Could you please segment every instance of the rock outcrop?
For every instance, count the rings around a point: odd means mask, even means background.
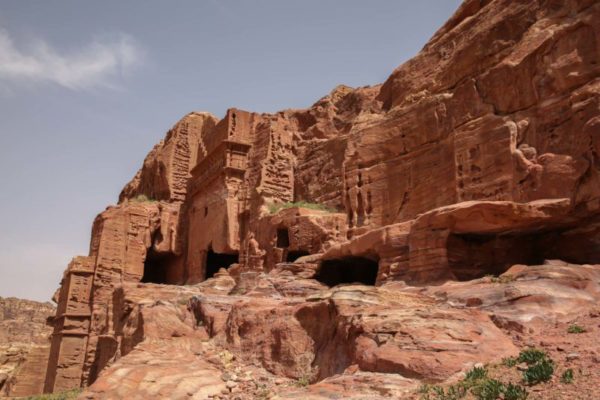
[[[600,300],[600,267],[550,261],[540,266],[516,265],[500,276],[434,286],[415,287],[399,282],[390,282],[381,286],[347,285],[329,289],[284,267],[260,274],[242,291],[225,271],[199,285],[185,286],[125,283],[115,291],[113,309],[119,325],[115,330],[121,344],[117,356],[81,397],[89,399],[116,398],[143,398],[166,395],[170,398],[283,398],[321,399],[340,398],[362,399],[419,398],[415,393],[422,383],[454,381],[464,376],[464,371],[482,363],[498,364],[501,359],[517,355],[521,346],[540,346],[556,353],[559,345],[557,361],[563,369],[573,365],[566,357],[584,347],[589,353],[578,357],[578,364],[593,371],[600,351],[593,338],[597,332],[598,304]],[[575,320],[585,320],[590,343],[580,345],[566,337],[567,327]],[[581,392],[581,385],[562,388],[564,397],[594,398],[594,385]],[[284,285],[295,286],[295,291],[280,291]],[[545,334],[553,330],[551,339]]]
[[[52,329],[49,321],[55,312],[55,307],[51,304],[13,298],[0,298],[0,397],[7,396],[18,397],[42,394],[50,347],[50,336]]]
[[[122,191],[118,205],[108,207],[94,221],[89,255],[75,258],[65,272],[60,289],[45,390],[50,392],[91,385],[87,397],[140,397],[170,393],[173,397],[259,395],[263,387],[225,378],[225,387],[213,378],[216,369],[230,375],[229,366],[281,380],[278,396],[294,396],[289,379],[312,384],[297,396],[304,398],[350,397],[352,384],[371,398],[405,395],[423,382],[450,382],[476,363],[492,363],[517,352],[520,341],[512,333],[528,334],[570,318],[566,310],[585,314],[598,299],[597,285],[600,247],[600,2],[589,0],[552,1],[466,0],[416,57],[399,67],[382,85],[358,88],[339,86],[308,109],[262,114],[231,108],[221,120],[201,112],[185,116],[148,155],[141,170]],[[508,273],[515,281],[504,293],[491,283]],[[195,373],[181,368],[183,363],[196,365]]]

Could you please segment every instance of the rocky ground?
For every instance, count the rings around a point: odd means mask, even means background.
[[[49,347],[49,337],[52,330],[46,320],[55,313],[55,308],[52,304],[14,298],[0,298],[0,397],[9,395],[16,396],[40,393],[42,389],[44,376],[40,376],[40,371],[44,371],[47,362]]]
[[[195,286],[176,286],[145,284],[127,284],[120,288],[115,303],[120,305],[120,355],[80,397],[87,399],[111,398],[278,399],[452,399],[447,391],[464,383],[466,374],[475,367],[486,368],[488,382],[492,379],[521,386],[531,399],[595,399],[600,382],[600,345],[597,340],[600,327],[600,266],[566,264],[557,260],[538,266],[514,266],[503,275],[435,286],[414,287],[394,282],[383,286],[343,285],[329,289],[316,281],[293,273],[291,269],[276,269],[253,280],[251,284],[239,285],[223,270],[214,278]],[[528,366],[517,360],[521,351],[532,348],[540,349],[552,360],[553,372],[549,381],[527,386],[521,377]],[[469,388],[463,398],[487,398],[475,396]],[[566,370],[572,370],[572,379],[563,378]]]

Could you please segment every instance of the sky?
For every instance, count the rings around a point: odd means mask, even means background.
[[[309,106],[337,85],[361,86],[382,83],[396,67],[416,54],[459,5],[460,0],[380,0],[366,1],[344,0],[277,0],[135,1],[109,0],[90,2],[75,0],[0,0],[0,295],[48,301],[58,286],[64,270],[73,255],[87,255],[93,218],[108,206],[117,202],[119,192],[141,165],[146,154],[175,122],[190,111],[208,111],[222,118],[229,106],[262,113]]]

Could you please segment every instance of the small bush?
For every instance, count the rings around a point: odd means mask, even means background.
[[[575,324],[568,326],[567,332],[571,334],[578,334],[586,332],[585,328]]]
[[[296,381],[296,385],[300,387],[305,387],[309,386],[310,382],[310,380],[308,376],[302,376]]]
[[[502,365],[511,368],[517,365],[517,359],[513,357],[508,357],[503,359],[502,360]]]
[[[544,358],[544,359],[534,364],[529,366],[523,373],[523,380],[525,384],[529,385],[533,385],[550,380],[554,372],[554,366],[552,361],[548,359]]]
[[[573,370],[569,368],[570,369],[565,370],[562,375],[561,378],[561,382],[565,383],[566,384],[570,384],[572,383],[574,379],[574,375]]]
[[[298,202],[276,203],[271,203],[268,207],[271,214],[273,214],[283,209],[293,208],[294,207],[298,207],[328,212],[332,212],[336,211],[322,204],[305,202],[306,201],[300,201]]]
[[[427,384],[423,384],[418,388],[417,392],[422,394],[426,394],[430,392],[431,390],[431,385]]]
[[[456,400],[461,399],[466,395],[467,391],[467,390],[464,385],[458,384],[457,385],[453,385],[449,387],[446,393],[446,398],[443,400]]]
[[[528,393],[526,389],[519,385],[515,385],[510,383],[505,386],[504,393],[504,400],[524,400],[528,398]]]
[[[504,391],[504,385],[500,381],[493,379],[485,379],[473,387],[472,392],[478,400],[497,400]]]
[[[541,361],[547,359],[547,355],[544,351],[533,348],[529,348],[531,349],[522,350],[519,355],[517,359],[519,363],[525,362],[526,364],[531,365]]]
[[[82,389],[74,389],[66,391],[57,393],[39,395],[27,397],[26,400],[74,400],[82,391]]]
[[[157,201],[143,194],[141,194],[132,199],[132,201],[137,202],[142,202],[140,203],[149,202],[153,202]]]
[[[458,384],[449,386],[446,391],[443,387],[439,386],[422,385],[419,389],[419,392],[424,394],[421,397],[422,400],[459,400],[465,397],[467,390],[463,384]]]
[[[465,380],[468,381],[475,381],[483,379],[487,377],[487,369],[483,367],[474,367],[466,373]]]

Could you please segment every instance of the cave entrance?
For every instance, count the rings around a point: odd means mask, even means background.
[[[322,262],[321,266],[314,278],[330,287],[346,283],[361,283],[367,285],[375,285],[378,272],[378,261],[363,257],[348,257],[340,259],[326,260]]]
[[[289,238],[289,234],[288,229],[284,228],[281,228],[277,230],[276,246],[279,248],[285,248],[289,247],[290,243]]]
[[[554,235],[550,233],[525,233],[523,234],[451,234],[447,241],[447,258],[450,269],[459,281],[463,281],[480,278],[486,275],[493,275],[498,276],[515,264],[538,265],[544,262],[546,249]]]
[[[286,262],[292,263],[295,261],[299,258],[305,256],[309,255],[311,254],[307,251],[300,250],[296,251],[288,251],[286,255]]]
[[[227,269],[233,264],[238,263],[239,256],[238,253],[229,254],[221,253],[215,253],[210,247],[206,255],[205,271],[206,269],[205,279],[211,278],[218,272],[221,267]]]
[[[157,253],[151,246],[147,251],[144,263],[144,270],[141,282],[147,283],[169,284],[170,270],[176,263],[176,256],[169,253]]]

